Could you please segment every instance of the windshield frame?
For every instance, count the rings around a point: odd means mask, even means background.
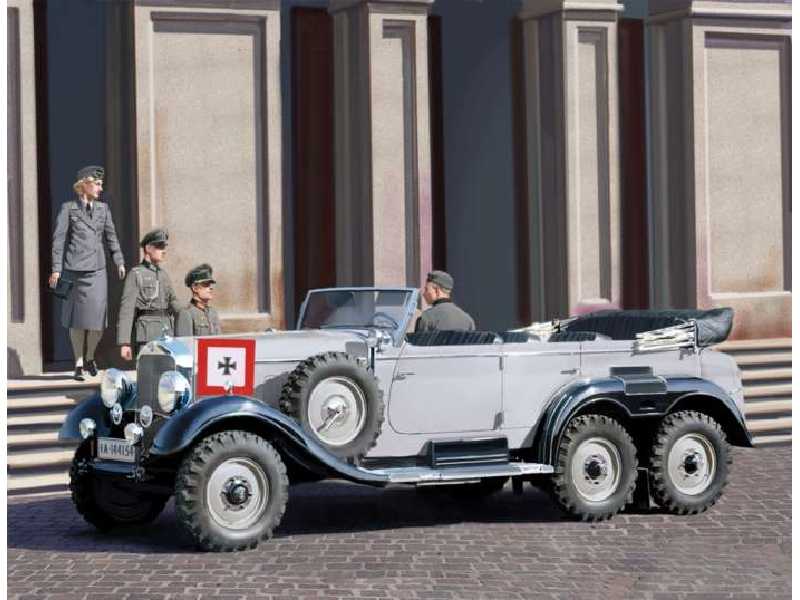
[[[411,319],[412,319],[419,303],[419,291],[417,288],[405,287],[330,287],[328,288],[320,288],[309,290],[301,306],[295,330],[300,330],[305,318],[306,309],[311,294],[325,292],[340,292],[344,291],[361,292],[401,292],[410,294],[409,298],[405,306],[404,316],[397,329],[390,334],[395,346],[399,346],[403,339]],[[379,329],[376,327],[352,327],[353,330],[366,329]],[[383,331],[389,331],[384,328]]]

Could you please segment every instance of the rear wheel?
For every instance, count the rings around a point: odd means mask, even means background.
[[[86,440],[77,449],[70,471],[70,489],[73,502],[77,510],[88,523],[103,531],[119,526],[150,523],[159,516],[170,496],[138,492],[127,482],[110,477],[97,476],[89,465],[91,454],[90,440]]]
[[[720,425],[711,417],[695,411],[683,411],[665,416],[657,433],[651,453],[651,479],[654,498],[657,504],[676,514],[691,514],[705,511],[719,499],[727,482],[731,457],[730,449]]]
[[[269,538],[282,519],[288,498],[288,480],[285,466],[278,453],[268,441],[252,433],[234,430],[211,435],[203,439],[186,455],[176,477],[175,505],[179,522],[201,548],[212,551],[229,551],[255,548],[260,541]]]
[[[606,519],[621,511],[632,498],[636,480],[637,464],[636,449],[629,434],[615,419],[602,415],[582,415],[571,420],[563,434],[558,448],[556,472],[553,478],[553,492],[558,502],[565,511],[586,521],[598,521]]]

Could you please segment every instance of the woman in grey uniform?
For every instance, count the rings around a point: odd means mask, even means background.
[[[72,281],[72,287],[62,305],[61,323],[68,328],[75,358],[75,379],[82,380],[84,367],[93,377],[98,373],[94,357],[95,350],[107,323],[107,284],[105,246],[109,249],[121,280],[125,275],[124,260],[109,207],[98,199],[103,188],[104,168],[97,166],[89,166],[78,170],[73,188],[77,195],[76,199],[63,203],[57,219],[52,246],[52,270],[48,284],[54,288],[61,276]],[[84,343],[87,351],[84,357]]]

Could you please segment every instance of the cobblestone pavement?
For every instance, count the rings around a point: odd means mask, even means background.
[[[50,600],[168,598],[172,600],[255,598],[360,598],[491,599],[524,598],[602,599],[637,598],[654,600],[738,598],[789,598],[791,590],[791,459],[789,447],[765,449],[736,449],[731,481],[720,503],[702,516],[678,517],[659,512],[622,514],[603,524],[584,524],[564,518],[546,494],[526,485],[524,495],[514,496],[509,487],[481,505],[454,504],[405,488],[374,489],[336,481],[292,487],[287,513],[275,539],[248,553],[210,554],[196,551],[178,528],[171,503],[154,525],[107,535],[98,533],[78,517],[66,495],[9,499],[8,589],[11,600],[40,599]]]

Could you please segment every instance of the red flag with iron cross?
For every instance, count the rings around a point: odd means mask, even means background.
[[[215,338],[198,338],[197,343],[197,361],[198,365],[197,396],[231,394],[252,396],[254,388],[255,339]]]

